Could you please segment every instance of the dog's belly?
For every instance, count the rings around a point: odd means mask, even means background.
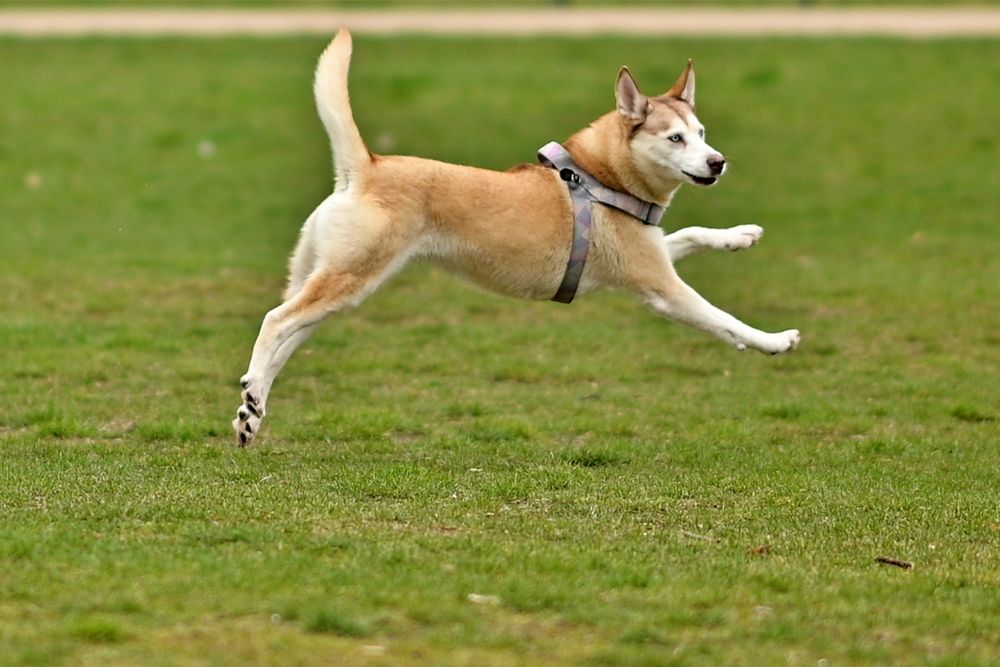
[[[545,253],[538,247],[518,249],[511,245],[486,249],[462,240],[435,234],[422,243],[416,254],[486,289],[511,297],[540,300],[551,298],[558,288],[566,262],[563,252]]]

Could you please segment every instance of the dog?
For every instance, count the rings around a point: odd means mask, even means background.
[[[314,86],[317,108],[333,149],[335,189],[306,220],[290,261],[290,273],[283,302],[264,316],[246,375],[241,378],[242,400],[233,423],[240,445],[248,445],[258,433],[272,383],[291,355],[326,317],[358,304],[413,258],[428,259],[494,292],[523,299],[550,300],[568,275],[579,219],[574,216],[573,174],[543,165],[521,165],[504,173],[407,156],[382,156],[369,152],[354,121],[348,95],[348,72],[353,43],[349,32],[342,28],[318,60]],[[682,184],[712,187],[726,170],[726,159],[705,141],[705,129],[695,114],[695,74],[690,60],[675,84],[662,96],[646,97],[626,66],[620,70],[615,85],[616,107],[564,142],[570,160],[594,182],[627,198],[665,209]],[[751,348],[771,355],[790,351],[800,342],[799,330],[768,333],[751,327],[709,303],[677,276],[673,263],[700,249],[747,249],[760,239],[764,229],[753,224],[721,229],[690,227],[669,234],[610,205],[592,203],[592,218],[582,250],[588,254],[572,293],[581,296],[607,285],[634,292],[659,315],[702,330],[741,350]]]

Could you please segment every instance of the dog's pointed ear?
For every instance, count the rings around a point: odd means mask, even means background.
[[[686,68],[672,88],[666,94],[666,96],[677,98],[687,103],[693,108],[695,107],[695,75],[691,58],[689,59]]]
[[[640,91],[628,68],[624,66],[620,69],[616,82],[615,91],[618,111],[626,121],[634,125],[641,124],[647,116],[649,103],[647,99]]]

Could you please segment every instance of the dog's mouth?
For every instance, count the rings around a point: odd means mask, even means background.
[[[681,172],[688,177],[695,184],[707,187],[713,185],[718,181],[718,177],[714,176],[698,176],[686,171]]]

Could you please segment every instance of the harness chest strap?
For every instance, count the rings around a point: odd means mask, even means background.
[[[539,162],[543,165],[557,170],[569,188],[574,216],[574,232],[570,255],[562,282],[551,300],[563,303],[570,303],[576,294],[586,261],[589,249],[593,216],[593,203],[597,202],[620,210],[634,217],[644,224],[654,226],[659,224],[665,212],[664,207],[606,186],[576,164],[565,148],[557,142],[550,142],[537,151]]]

